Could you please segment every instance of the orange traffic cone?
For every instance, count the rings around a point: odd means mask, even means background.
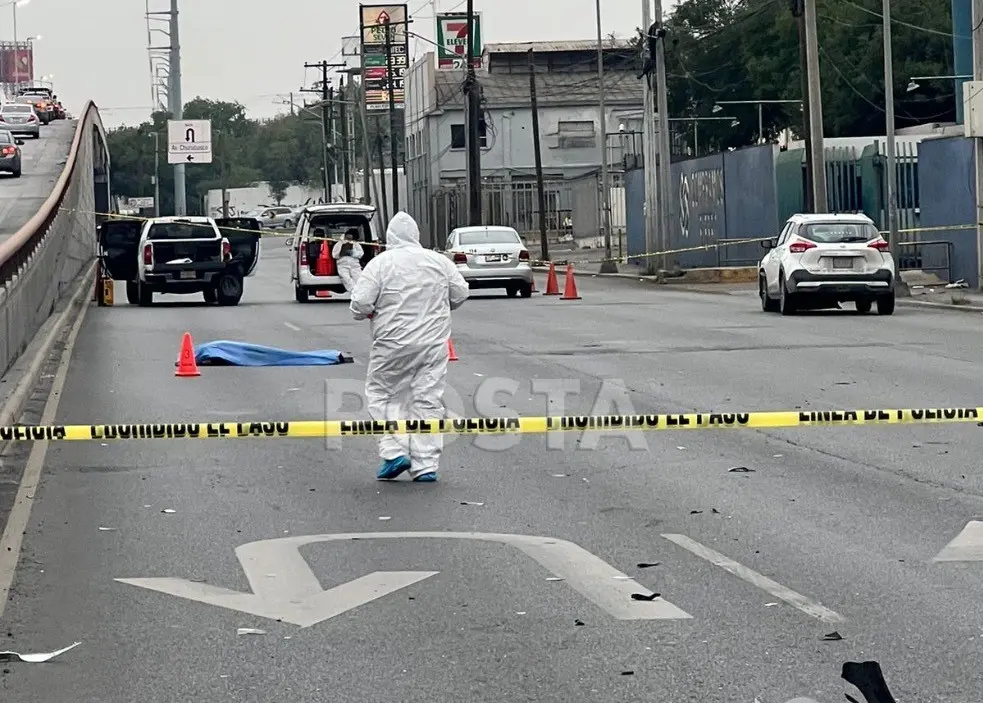
[[[452,339],[449,338],[447,344],[448,352],[449,356],[448,361],[459,361],[459,358],[456,352]]]
[[[565,279],[565,290],[561,300],[577,300],[581,299],[578,293],[575,281],[573,266],[572,264],[568,264]]]
[[[543,295],[560,295],[554,262],[550,262],[548,275],[546,289]]]
[[[186,332],[183,337],[175,376],[180,377],[198,377],[200,374],[195,358],[193,341],[190,333]]]

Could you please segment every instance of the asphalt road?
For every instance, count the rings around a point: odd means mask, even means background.
[[[37,140],[25,138],[22,148],[22,176],[18,180],[7,174],[0,174],[0,242],[17,232],[21,226],[35,214],[50,194],[65,165],[77,124],[77,120],[63,120],[41,127],[41,138]]]
[[[566,436],[564,450],[542,437],[457,439],[447,446],[441,483],[374,482],[377,463],[373,439],[346,439],[339,450],[314,439],[50,444],[1,632],[4,649],[40,653],[83,642],[50,664],[2,663],[0,700],[56,703],[156,701],[560,701],[783,702],[802,696],[826,703],[859,693],[838,678],[844,661],[878,660],[896,697],[905,701],[964,703],[980,701],[983,563],[933,563],[933,557],[983,510],[982,431],[972,425],[774,431],[652,432],[633,450],[626,439]],[[620,280],[583,278],[580,301],[475,296],[455,315],[449,403],[459,413],[658,412],[980,405],[983,336],[973,316],[905,308],[890,318],[849,314],[764,315],[753,297],[691,293]],[[238,309],[175,304],[90,308],[79,333],[56,417],[64,423],[321,419],[326,410],[326,381],[336,391],[357,385],[365,370],[367,330],[340,301],[294,304],[283,251],[269,248]],[[243,554],[257,592],[300,601],[304,582],[287,537],[390,532],[393,539],[313,539],[299,550],[326,589],[378,572],[432,572],[399,577],[416,583],[308,628],[230,610],[114,580],[168,576],[189,581],[183,589],[251,589],[233,550],[250,542],[279,540]],[[298,349],[334,348],[353,352],[359,363],[339,367],[262,369],[204,368],[200,379],[174,379],[174,361],[184,330],[200,341],[235,339]],[[610,565],[610,573],[563,544],[525,547],[553,565],[553,572],[507,541],[403,536],[423,531],[533,535],[572,542]],[[562,409],[531,391],[533,381],[567,380],[581,390]],[[631,406],[612,407],[598,395],[604,380],[623,379]],[[298,622],[328,606],[285,604],[275,607]],[[622,572],[663,599],[635,602]],[[680,612],[689,619],[618,619]],[[351,603],[351,589],[328,597],[335,605]],[[236,628],[260,628],[267,634],[238,635]]]

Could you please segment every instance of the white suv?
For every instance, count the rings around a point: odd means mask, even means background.
[[[872,220],[863,214],[796,214],[789,219],[778,238],[762,242],[762,247],[769,250],[759,264],[759,292],[763,311],[791,315],[798,311],[839,307],[840,302],[853,302],[860,313],[868,313],[876,302],[878,314],[891,315],[895,308],[895,264],[887,243],[880,235]]]

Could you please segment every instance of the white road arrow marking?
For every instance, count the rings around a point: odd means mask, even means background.
[[[961,532],[945,547],[934,557],[933,562],[962,562],[983,561],[983,521],[972,520],[968,522]]]
[[[236,554],[250,584],[251,594],[173,578],[114,579],[120,582],[266,618],[308,627],[432,576],[439,572],[378,572],[325,591],[300,553],[300,547],[315,543],[378,539],[452,539],[491,542],[513,546],[527,555],[583,596],[615,618],[622,620],[691,619],[690,615],[660,597],[650,601],[631,600],[632,593],[649,593],[647,589],[586,550],[571,542],[552,538],[509,534],[440,532],[383,532],[310,535],[258,541],[237,547]]]

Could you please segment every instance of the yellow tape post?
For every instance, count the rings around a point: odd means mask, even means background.
[[[377,436],[389,434],[441,435],[542,434],[561,432],[614,431],[752,429],[912,424],[981,423],[982,407],[836,410],[822,411],[784,411],[587,416],[502,417],[494,418],[451,418],[440,420],[405,420],[377,421],[358,419],[314,421],[212,422],[29,426],[0,426],[0,442],[35,441],[180,440],[196,439],[331,438]]]

